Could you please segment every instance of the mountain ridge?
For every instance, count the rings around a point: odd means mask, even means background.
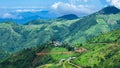
[[[97,13],[104,14],[115,14],[120,13],[120,9],[114,6],[108,6],[104,8]]]

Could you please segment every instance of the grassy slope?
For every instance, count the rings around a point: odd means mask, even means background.
[[[93,15],[95,14],[91,15],[90,15],[81,19],[74,23],[70,25],[70,28],[69,26],[70,31],[69,35],[68,35],[66,39],[65,37],[65,41],[69,42],[69,41],[75,44],[78,43],[84,42],[88,39],[92,37],[96,36],[100,34],[108,32],[112,30],[114,30],[120,27],[120,23],[119,22],[120,18],[120,14],[118,13],[119,14],[115,14],[103,15],[99,14]]]
[[[85,45],[83,46],[88,49],[88,51],[77,58],[78,59],[73,60],[73,64],[74,63],[81,66],[86,67],[90,67],[97,68],[95,67],[102,68],[119,68],[120,62],[119,63],[120,57],[119,59],[120,55],[120,30],[116,30],[116,31],[109,32],[107,33],[94,38],[91,40]]]

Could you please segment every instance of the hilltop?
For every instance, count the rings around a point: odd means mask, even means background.
[[[64,19],[71,20],[79,18],[79,17],[74,14],[70,14],[66,15],[63,16],[57,18],[59,19]]]
[[[109,6],[105,8],[103,8],[103,9],[99,11],[99,13],[104,14],[116,14],[120,12],[120,9],[119,9],[114,6]]]

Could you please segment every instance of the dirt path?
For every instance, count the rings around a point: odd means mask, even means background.
[[[103,43],[97,42],[99,43],[91,42],[89,43],[92,44],[104,44],[102,45],[110,44],[115,45],[113,44],[118,45],[120,44],[112,43]]]
[[[64,61],[63,64],[63,68],[67,68],[66,63],[67,63],[71,65],[76,68],[83,68],[79,66],[71,62],[69,62],[73,59],[68,59]]]
[[[46,65],[39,66],[39,68],[48,67],[52,65],[50,64],[44,64]]]
[[[63,68],[67,68],[65,64],[66,64],[67,60],[63,63]]]
[[[70,62],[70,61],[69,59],[68,63],[73,66],[77,68],[83,68],[79,66]]]
[[[73,54],[75,52],[55,52],[47,53],[42,52],[35,54],[39,56],[40,55],[44,55],[55,54]]]

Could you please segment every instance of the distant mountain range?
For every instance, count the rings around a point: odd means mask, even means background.
[[[57,15],[48,11],[39,11],[33,12],[27,11],[29,12],[10,12],[8,13],[11,17],[0,17],[0,22],[10,21],[15,22],[21,24],[23,24],[29,21],[33,20],[37,19],[35,20],[40,19],[46,19],[44,20],[52,19],[57,17]],[[13,15],[14,17],[11,16]]]
[[[106,33],[113,30],[120,28],[120,13],[119,9],[113,6],[109,6],[93,14],[86,16],[82,18],[78,18],[76,15],[72,14],[62,16],[57,18],[46,20],[37,19],[36,17],[40,17],[38,16],[34,17],[34,14],[33,17],[31,13],[26,13],[20,14],[24,16],[26,22],[27,21],[28,21],[27,23],[23,24],[19,24],[8,21],[9,22],[1,22],[0,25],[0,39],[1,37],[0,44],[1,49],[0,52],[0,58],[3,59],[7,57],[8,57],[8,55],[12,54],[21,50],[25,48],[28,48],[40,45],[44,43],[48,42],[52,40],[56,40],[56,41],[69,43],[70,45],[81,44],[85,43],[88,40],[103,33]],[[31,17],[30,18],[26,17],[28,16],[31,15]],[[46,14],[48,12],[42,12]],[[27,20],[30,20],[32,19],[34,20],[30,21]],[[54,16],[53,14],[52,16]],[[114,10],[116,11],[113,11]],[[43,15],[44,17],[44,14]],[[24,22],[24,19],[23,20]]]

